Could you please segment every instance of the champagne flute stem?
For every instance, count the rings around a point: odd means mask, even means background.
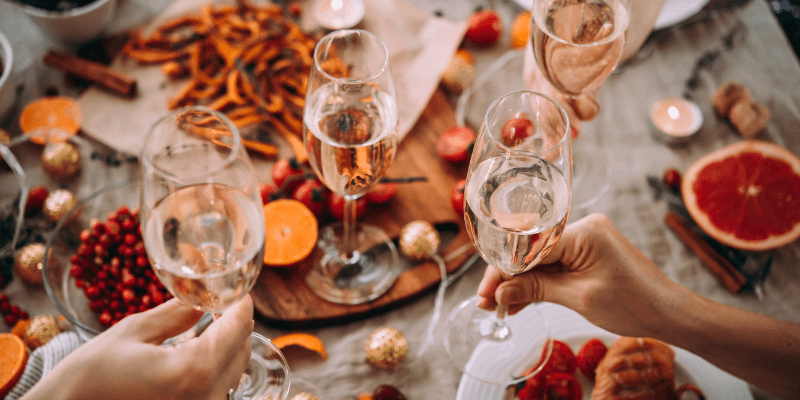
[[[507,315],[508,311],[508,306],[506,305],[499,305],[499,303],[496,309],[496,316],[498,320],[504,320]]]
[[[343,256],[348,260],[353,257],[355,238],[356,208],[356,198],[348,196],[344,196],[344,203],[343,228]]]

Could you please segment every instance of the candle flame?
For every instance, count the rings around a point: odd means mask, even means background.
[[[676,106],[670,106],[667,111],[669,117],[675,120],[680,116],[680,113]]]

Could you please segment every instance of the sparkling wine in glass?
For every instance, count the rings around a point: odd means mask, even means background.
[[[622,54],[630,16],[630,0],[534,0],[531,11],[531,40],[526,48],[525,71],[529,71],[533,62],[542,76],[558,91],[568,99],[574,99],[589,90],[597,89],[614,70]],[[596,202],[610,187],[610,173],[605,152],[598,142],[579,138],[575,146],[574,187],[573,208],[584,208]],[[535,80],[527,79],[530,90],[543,90]]]
[[[189,107],[168,112],[156,121],[146,133],[142,159],[141,196],[141,215],[143,237],[148,256],[156,274],[171,294],[185,304],[202,311],[218,315],[244,297],[252,288],[261,269],[265,245],[265,226],[262,205],[253,167],[243,146],[237,129],[224,115],[203,107]],[[289,388],[289,367],[279,349],[263,336],[253,333],[250,340],[252,352],[249,365],[234,397],[240,399],[285,398]]]
[[[371,301],[387,291],[396,280],[398,255],[394,244],[380,228],[364,224],[357,224],[355,218],[355,202],[379,182],[394,159],[397,145],[397,110],[394,86],[389,66],[388,52],[384,43],[375,35],[367,31],[354,29],[334,31],[320,40],[315,49],[313,66],[309,77],[304,114],[303,138],[312,168],[323,183],[333,192],[343,197],[345,202],[343,222],[321,228],[317,250],[314,254],[314,269],[307,275],[306,282],[317,295],[331,302],[343,304],[358,304]]]
[[[470,163],[465,190],[465,218],[468,235],[479,253],[489,265],[509,277],[532,269],[547,256],[560,237],[568,218],[571,200],[572,152],[568,115],[554,99],[536,92],[520,91],[502,96],[489,107],[477,138]],[[515,384],[540,371],[553,348],[547,324],[534,305],[517,315],[507,318],[505,306],[499,306],[494,313],[476,307],[477,297],[473,297],[455,308],[450,314],[444,339],[446,351],[454,362],[469,378],[492,384]]]

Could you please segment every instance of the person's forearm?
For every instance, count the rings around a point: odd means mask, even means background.
[[[800,392],[800,343],[800,326],[711,301],[686,290],[684,293],[676,293],[675,304],[667,313],[668,317],[656,331],[659,339],[687,350],[702,357],[718,367],[754,385],[788,398],[796,398]]]

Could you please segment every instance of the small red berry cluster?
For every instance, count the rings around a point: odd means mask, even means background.
[[[99,322],[105,326],[110,326],[127,316],[153,308],[172,297],[158,279],[151,267],[147,257],[142,237],[138,211],[131,211],[127,206],[121,206],[117,211],[109,213],[105,223],[93,219],[89,228],[82,231],[80,235],[81,242],[71,260],[70,274],[75,280],[75,285],[82,290],[90,301],[89,305],[91,310],[99,314]]]
[[[27,319],[31,318],[28,312],[23,310],[18,306],[11,303],[7,295],[3,293],[0,293],[0,313],[2,313],[5,322],[9,327],[13,327],[18,321]]]

